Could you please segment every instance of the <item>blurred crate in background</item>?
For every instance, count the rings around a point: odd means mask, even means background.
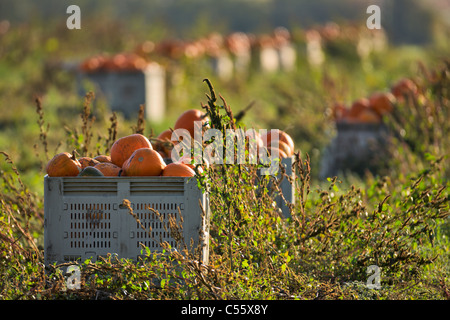
[[[158,64],[153,62],[148,64],[146,68],[142,70],[112,71],[110,70],[100,70],[93,72],[79,72],[77,76],[78,90],[80,95],[86,95],[86,80],[94,84],[96,94],[104,96],[111,110],[122,113],[124,117],[129,118],[137,116],[139,111],[140,105],[144,105],[145,114],[145,118],[151,122],[158,123],[164,119],[166,106],[166,73],[164,68]]]
[[[388,158],[388,152],[389,136],[386,127],[382,124],[346,123],[336,123],[337,134],[325,149],[321,160],[320,173],[320,178],[324,179],[348,173],[354,173],[360,175],[364,175],[368,170],[375,174],[378,169],[382,167]]]

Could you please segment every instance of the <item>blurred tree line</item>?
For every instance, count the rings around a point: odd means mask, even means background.
[[[49,21],[53,19],[60,19],[64,21],[67,17],[66,8],[72,4],[80,5],[82,18],[87,20],[96,16],[103,16],[124,21],[143,22],[147,24],[165,28],[168,34],[175,37],[189,37],[201,35],[213,31],[223,32],[240,31],[257,33],[269,31],[278,26],[283,26],[289,28],[306,27],[331,21],[337,22],[350,20],[364,22],[369,15],[365,11],[370,4],[378,4],[381,8],[381,23],[388,33],[390,41],[395,44],[407,43],[414,44],[427,44],[433,39],[433,29],[439,17],[426,0],[303,0],[228,0],[224,1],[204,0],[152,0],[148,1],[130,0],[25,0],[18,1],[8,0],[0,0],[0,20],[7,19],[11,21]]]

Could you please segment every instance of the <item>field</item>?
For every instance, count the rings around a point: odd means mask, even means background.
[[[425,46],[390,45],[364,55],[358,53],[356,41],[351,38],[332,38],[324,47],[325,61],[316,67],[307,61],[303,29],[291,30],[298,56],[293,70],[266,73],[254,67],[246,74],[223,79],[214,73],[206,59],[159,60],[168,68],[167,117],[159,123],[137,116],[130,119],[109,110],[106,99],[94,91],[94,99],[78,95],[74,73],[66,66],[102,52],[112,54],[132,51],[151,36],[162,41],[166,34],[105,20],[84,33],[66,29],[65,23],[0,25],[0,166],[1,182],[0,215],[0,300],[102,299],[136,300],[153,299],[193,300],[234,299],[312,300],[441,300],[450,299],[450,222],[449,217],[450,133],[450,49],[448,42],[437,39]],[[296,146],[294,158],[296,200],[289,219],[283,218],[273,205],[273,198],[266,190],[259,195],[253,186],[257,170],[240,165],[212,166],[201,175],[198,186],[209,189],[212,213],[209,265],[198,264],[198,252],[156,254],[143,249],[148,258],[145,264],[111,258],[81,264],[81,285],[79,289],[67,289],[67,278],[58,267],[43,265],[44,225],[43,180],[47,163],[56,153],[75,150],[80,157],[108,153],[115,138],[137,132],[152,138],[172,125],[182,111],[193,108],[202,109],[203,104],[216,128],[223,129],[235,125],[247,128],[277,128],[291,134]],[[395,101],[393,111],[382,118],[392,134],[384,156],[373,171],[341,172],[335,177],[320,178],[320,165],[325,149],[336,134],[333,106],[338,102],[348,103],[380,91],[387,92],[397,81],[409,77],[417,86],[417,92]],[[380,287],[371,288],[368,268],[374,265],[380,268]],[[236,124],[232,118],[244,110],[245,114]],[[260,182],[264,187],[271,183],[268,176]]]

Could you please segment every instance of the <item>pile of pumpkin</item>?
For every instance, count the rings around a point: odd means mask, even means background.
[[[181,162],[177,162],[166,164],[160,153],[154,149],[148,138],[141,134],[132,134],[116,140],[112,146],[110,155],[100,155],[92,158],[85,156],[77,158],[74,153],[63,152],[56,155],[49,161],[46,167],[47,174],[51,177],[74,176],[146,176],[171,176],[188,177],[196,175],[192,165]]]
[[[77,158],[74,152],[62,152],[56,155],[47,163],[46,170],[49,177],[77,176],[165,176],[191,177],[195,175],[195,170],[191,158],[186,155],[174,163],[170,158],[172,148],[179,142],[172,139],[172,129],[167,129],[159,134],[156,139],[152,139],[153,143],[145,136],[137,133],[122,137],[116,140],[111,147],[109,155],[99,155],[93,158],[85,156]],[[174,129],[186,129],[194,138],[194,128],[197,123],[207,124],[206,114],[200,110],[190,109],[181,114],[175,123]],[[294,152],[294,143],[291,137],[283,131],[278,130],[278,154],[280,158],[291,157]],[[260,147],[265,147],[270,155],[274,151],[272,131],[268,130],[267,135],[262,137],[256,134],[258,153]],[[201,172],[202,166],[197,169]]]
[[[79,67],[81,71],[88,73],[101,71],[105,71],[109,72],[114,71],[133,71],[144,70],[148,66],[148,62],[142,57],[137,54],[133,53],[118,53],[110,57],[109,55],[101,54],[86,58],[84,61],[82,61]]]
[[[278,135],[277,142],[277,146],[274,145],[275,137],[272,136],[273,130],[267,130],[266,134],[260,136],[257,130],[254,131],[255,135],[251,141],[256,143],[256,149],[259,155],[260,148],[265,148],[268,154],[271,155],[276,147],[280,158],[286,158],[292,156],[294,153],[294,143],[292,137],[284,131],[277,129]],[[208,127],[208,120],[205,113],[197,109],[190,109],[181,114],[174,124],[174,130],[179,129],[186,129],[193,139],[196,123]],[[172,148],[180,142],[176,139],[172,139],[173,130],[169,128],[160,133],[155,140],[155,150],[157,150],[163,158],[170,158]],[[190,157],[184,156],[179,160],[187,162],[192,160]],[[251,137],[247,137],[246,143],[247,151],[248,149]]]
[[[418,91],[416,84],[410,78],[403,78],[394,84],[388,92],[375,92],[367,98],[360,98],[354,101],[349,108],[344,103],[336,103],[332,109],[332,115],[335,121],[339,123],[353,123],[378,124],[382,122],[382,118],[383,116],[392,112],[395,104],[404,100],[404,97],[410,94],[416,95]]]
[[[195,123],[201,123],[203,125],[207,124],[206,114],[197,109],[192,109],[184,112],[175,122],[174,129],[187,129],[192,139],[194,137]],[[179,142],[176,140],[172,140],[172,129],[166,129],[158,135],[156,140],[157,142],[155,149],[165,158],[170,158],[171,152],[171,148]],[[292,137],[284,131],[277,129],[278,133],[278,146],[276,147],[280,158],[284,158],[292,156],[294,153],[294,143]],[[257,153],[260,148],[266,148],[268,153],[271,154],[275,148],[274,143],[275,139],[272,135],[272,131],[268,129],[266,134],[260,136],[257,130],[255,130],[254,140],[250,141],[256,143]],[[247,137],[246,143],[247,151],[250,137]]]

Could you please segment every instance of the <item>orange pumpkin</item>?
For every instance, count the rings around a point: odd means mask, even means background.
[[[78,159],[78,160],[81,165],[82,170],[83,169],[89,166],[93,166],[92,167],[99,163],[99,161],[89,157],[82,157]]]
[[[191,168],[194,169],[195,166],[192,163],[192,157],[189,155],[183,155],[177,162],[177,163],[181,163],[186,165]]]
[[[278,157],[281,158],[286,158],[288,157],[286,153],[282,150],[274,147],[268,147],[269,154],[272,155],[272,153],[277,152],[278,152]]]
[[[415,95],[418,91],[417,85],[410,79],[408,78],[403,78],[396,82],[391,88],[391,92],[398,100],[402,100],[404,99],[404,95],[411,94]]]
[[[103,67],[106,61],[105,57],[101,55],[97,55],[97,56],[90,57],[84,60],[80,65],[80,69],[83,71],[88,73],[97,71]]]
[[[206,114],[200,110],[196,109],[192,109],[184,112],[179,116],[175,123],[174,127],[175,131],[177,129],[184,129],[188,130],[192,138],[194,135],[195,125],[197,121],[200,121],[202,125],[207,121],[206,118]]]
[[[168,140],[170,141],[171,140],[172,132],[170,129],[167,129],[163,131],[157,136],[158,139],[163,141]]]
[[[356,120],[361,123],[380,123],[381,121],[381,117],[378,113],[371,109],[367,109],[363,110],[357,115]]]
[[[282,152],[288,156],[292,156],[293,154],[293,152],[289,146],[283,141],[278,141],[278,149],[282,151]],[[269,146],[272,147],[272,144]]]
[[[294,144],[293,140],[290,135],[283,131],[278,129],[276,129],[278,132],[278,141],[282,141],[282,142],[286,143],[292,152],[294,151]],[[261,136],[263,142],[268,146],[270,146],[271,142],[275,137],[272,137],[272,131],[275,131],[273,130],[268,130],[267,133]]]
[[[105,66],[107,70],[112,71],[119,71],[125,69],[126,64],[127,60],[126,55],[123,53],[118,53],[111,57],[105,62]]]
[[[155,149],[163,152],[163,154],[167,156],[170,155],[171,147],[170,148],[171,142],[172,130],[168,129],[160,133],[157,137],[158,140],[161,140],[156,142]]]
[[[392,93],[388,92],[387,93],[383,92],[376,92],[369,97],[370,108],[375,111],[375,112],[381,116],[385,114],[390,113],[393,109],[393,105],[395,100],[395,96]]]
[[[115,164],[107,162],[102,162],[104,163],[99,163],[94,166],[94,168],[95,168],[102,172],[104,176],[118,176],[121,170],[122,170],[121,167],[115,165]]]
[[[340,121],[346,117],[348,112],[348,110],[345,105],[340,103],[337,103],[333,106],[332,111],[332,115],[334,120],[336,121]]]
[[[166,166],[164,161],[160,154],[156,151],[150,148],[141,148],[134,151],[132,155],[123,163],[121,175],[126,176],[156,176],[160,175]]]
[[[189,177],[191,177],[195,175],[195,171],[184,163],[176,162],[177,163],[172,163],[166,166],[163,171],[162,175],[165,176]]]
[[[93,158],[93,159],[98,161],[99,162],[107,162],[111,163],[111,157],[107,155],[99,155]]]
[[[133,54],[127,54],[127,59],[125,63],[125,69],[130,70],[142,70],[146,68],[148,64],[146,60],[140,56],[132,53]]]
[[[46,167],[46,171],[49,177],[75,176],[77,176],[81,171],[81,165],[79,161],[75,157],[74,153],[63,152],[56,155],[48,162]]]
[[[353,102],[348,112],[348,117],[353,118],[357,118],[360,112],[369,108],[370,107],[370,103],[369,99],[365,98],[359,98]]]
[[[146,148],[153,149],[151,144],[149,140],[145,136],[141,134],[131,134],[131,135],[120,138],[114,142],[111,148],[110,155],[111,153],[111,162],[117,166],[121,167],[128,158],[137,150],[142,148]]]

